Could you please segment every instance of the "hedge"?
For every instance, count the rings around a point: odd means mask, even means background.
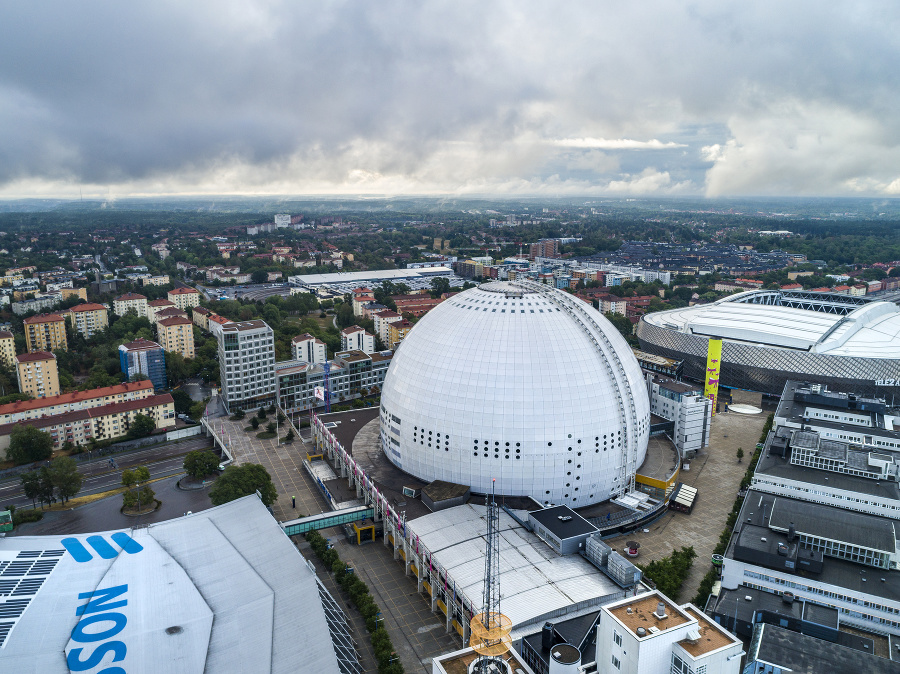
[[[693,561],[697,556],[693,547],[683,547],[674,551],[667,557],[653,561],[644,566],[640,567],[646,577],[653,581],[659,591],[672,599],[676,599],[683,583],[690,571]]]

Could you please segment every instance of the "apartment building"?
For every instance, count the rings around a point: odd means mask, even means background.
[[[217,333],[221,388],[223,401],[230,412],[239,409],[252,409],[271,405],[276,399],[274,340],[274,331],[263,321],[257,320],[223,324]]]
[[[159,344],[149,340],[140,339],[121,345],[118,347],[121,371],[125,374],[127,381],[137,374],[142,374],[148,377],[154,388],[160,389],[165,388],[167,383],[165,364],[165,353],[163,347]]]
[[[14,337],[12,333],[7,331],[0,331],[0,361],[6,368],[13,369],[15,365],[15,355],[16,357]]]
[[[176,308],[176,305],[168,300],[164,299],[159,299],[155,300],[147,301],[146,316],[152,324],[156,322],[156,316],[160,311],[171,308]]]
[[[376,333],[385,345],[389,344],[389,339],[388,328],[389,324],[402,320],[402,316],[398,313],[390,310],[385,310],[373,314],[372,317],[374,324]]]
[[[128,311],[132,311],[139,316],[146,317],[148,312],[148,302],[146,296],[134,293],[128,293],[113,299],[113,313],[118,316],[124,316]]]
[[[324,363],[327,358],[327,351],[325,343],[309,334],[305,333],[292,339],[292,358],[295,360],[317,364]]]
[[[64,301],[73,297],[77,297],[87,303],[87,292],[86,288],[60,288],[60,294],[61,300]]]
[[[358,350],[368,354],[375,352],[375,337],[367,332],[359,326],[354,325],[344,329],[341,332],[341,351],[345,351]]]
[[[185,287],[181,287],[168,291],[167,294],[169,301],[182,310],[186,310],[192,307],[199,305],[201,297],[200,292],[193,288]]]
[[[375,302],[375,297],[371,289],[364,287],[353,290],[352,305],[354,316],[359,317],[364,315],[363,307],[367,304]]]
[[[126,434],[136,415],[141,414],[152,418],[158,429],[173,429],[176,424],[173,398],[169,393],[77,410],[56,415],[36,418],[29,420],[28,425],[49,433],[53,441],[54,448],[60,448],[68,441],[75,445],[85,444],[92,438],[99,440],[115,439]],[[9,446],[10,434],[18,423],[0,424],[0,450],[4,450]]]
[[[59,395],[60,391],[57,362],[55,354],[43,351],[38,351],[15,356],[17,379],[20,392],[28,394],[35,398],[44,398]]]
[[[67,350],[68,346],[65,328],[65,319],[57,314],[41,314],[24,319],[23,325],[26,338],[27,350],[31,352],[38,351],[53,351],[58,349]]]
[[[168,275],[159,275],[155,276],[145,277],[141,279],[142,286],[146,286],[150,285],[157,286],[162,286],[167,285],[171,282]]]
[[[52,416],[88,408],[150,397],[154,394],[152,382],[148,381],[139,381],[83,391],[62,394],[41,399],[18,401],[0,406],[0,424],[9,424],[47,416]]]
[[[70,323],[77,332],[81,334],[86,338],[89,338],[95,334],[103,331],[108,325],[108,313],[106,307],[97,303],[87,303],[72,306],[65,314]]]
[[[401,321],[389,324],[388,329],[388,340],[384,343],[391,349],[396,349],[410,331],[415,325],[408,320],[404,319]]]
[[[165,351],[180,353],[184,359],[193,359],[195,355],[193,328],[193,322],[185,317],[176,316],[162,319],[156,322],[159,342]]]
[[[195,325],[207,332],[209,328],[209,317],[213,314],[207,308],[199,307],[192,307],[192,319]]]

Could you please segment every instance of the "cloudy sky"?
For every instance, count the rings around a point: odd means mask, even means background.
[[[509,1],[339,2],[169,0],[112,2],[41,0],[0,4],[0,197],[171,194],[210,194],[711,195],[900,195],[900,4],[896,0],[723,2],[719,0],[618,2],[605,0],[554,2]]]

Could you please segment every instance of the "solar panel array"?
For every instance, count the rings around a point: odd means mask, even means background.
[[[0,648],[4,648],[8,636],[18,620],[52,571],[64,553],[63,549],[33,550],[19,551],[14,559],[0,560]]]

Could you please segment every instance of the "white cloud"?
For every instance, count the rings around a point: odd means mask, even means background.
[[[653,168],[648,168],[637,175],[629,175],[620,180],[611,181],[606,187],[607,191],[615,193],[632,194],[682,194],[692,192],[694,187],[690,181],[674,182],[668,172],[660,172]]]
[[[549,141],[551,145],[562,147],[592,149],[617,150],[667,149],[688,147],[687,145],[673,142],[662,142],[656,139],[645,141],[626,139],[580,138],[568,138]]]

